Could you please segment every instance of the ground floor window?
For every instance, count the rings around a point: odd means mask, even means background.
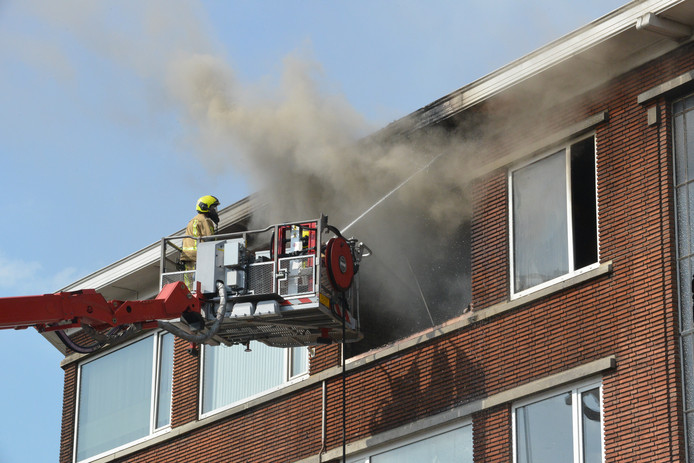
[[[407,439],[384,445],[348,460],[351,463],[437,463],[442,462],[473,463],[472,424],[457,425],[422,433]]]
[[[603,456],[601,386],[597,384],[586,384],[580,386],[557,390],[545,395],[525,401],[514,406],[513,420],[514,424],[514,463],[602,463]]]
[[[86,460],[143,439],[170,426],[171,387],[173,366],[173,334],[155,333],[82,363],[79,368],[75,461]]]

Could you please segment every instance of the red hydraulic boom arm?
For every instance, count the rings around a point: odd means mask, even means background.
[[[33,326],[41,333],[53,333],[67,348],[79,353],[88,353],[105,346],[124,342],[145,329],[162,329],[192,344],[231,345],[259,341],[274,347],[294,347],[333,342],[354,342],[360,339],[356,274],[362,257],[370,255],[370,249],[353,238],[345,239],[336,228],[327,224],[327,217],[322,215],[320,219],[279,224],[260,230],[252,230],[204,238],[198,244],[196,270],[166,271],[166,262],[179,263],[181,249],[168,241],[182,239],[178,236],[162,239],[161,279],[168,282],[155,299],[150,300],[108,301],[100,294],[91,289],[33,296],[0,298],[0,329],[22,329]],[[192,293],[182,280],[190,281],[194,278],[196,287]],[[94,344],[82,344],[90,337]],[[65,330],[79,328],[68,335]]]
[[[22,329],[32,326],[41,332],[61,330],[70,328],[88,326],[97,330],[125,325],[138,324],[144,329],[157,327],[157,320],[168,320],[178,318],[187,312],[200,312],[201,301],[190,292],[182,281],[166,285],[155,299],[138,301],[106,301],[102,295],[93,290],[85,290],[33,296],[0,298],[0,329]]]

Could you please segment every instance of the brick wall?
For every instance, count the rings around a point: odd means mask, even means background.
[[[511,427],[511,409],[509,405],[496,407],[474,415],[473,420],[473,436],[474,458],[474,462],[481,462],[504,461],[508,462],[513,461],[512,450],[512,439],[509,430]]]
[[[77,380],[77,364],[69,364],[64,369],[64,385],[62,414],[61,437],[59,460],[62,463],[67,463],[72,462],[72,457],[74,442],[75,413],[77,390],[76,392]]]
[[[191,348],[190,343],[180,338],[176,338],[174,344],[174,372],[172,386],[171,426],[174,428],[183,424],[196,420],[198,416],[200,365],[199,353],[195,355],[191,355]]]
[[[665,98],[641,106],[636,100],[638,94],[694,68],[694,49],[690,44],[579,98],[568,100],[547,114],[552,116],[533,133],[517,132],[515,143],[499,144],[489,157],[503,157],[511,147],[528,143],[538,132],[556,130],[604,110],[610,118],[596,127],[600,253],[601,262],[612,261],[612,272],[536,300],[506,312],[348,372],[344,390],[340,375],[327,380],[326,450],[342,446],[343,419],[348,443],[362,439],[606,356],[616,355],[617,367],[603,376],[605,454],[607,462],[683,461],[683,433],[677,327],[676,274],[674,264],[674,218],[669,110]],[[321,424],[322,384],[316,383],[270,402],[253,407],[117,461],[178,461],[291,462],[314,455],[321,449]],[[474,185],[472,238],[473,302],[476,313],[509,298],[507,171],[492,171]],[[511,406],[510,402],[472,415],[475,459],[479,462],[508,462],[512,459]],[[176,344],[172,427],[195,421],[197,412],[199,365],[185,354],[181,341]],[[66,369],[64,428],[61,461],[69,460],[74,392],[75,368]],[[340,355],[337,346],[318,347],[310,368],[313,375],[337,364]],[[648,127],[645,109],[655,103],[659,110],[660,124]],[[521,115],[523,108],[509,104],[503,110]],[[343,389],[348,400],[345,414],[342,408]]]
[[[335,366],[339,366],[341,363],[341,359],[340,346],[336,344],[331,345],[324,345],[316,346],[314,354],[310,360],[309,367],[309,371],[311,375],[314,375]]]

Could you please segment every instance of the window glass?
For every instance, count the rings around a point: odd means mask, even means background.
[[[150,430],[150,420],[152,385],[152,341],[149,337],[115,351],[83,365],[80,372],[79,406],[77,434],[77,460],[81,460],[104,452],[148,435]]]
[[[566,213],[567,208],[566,193],[566,157],[563,150],[549,157],[513,172],[513,203],[515,288],[517,293],[567,273],[569,269],[568,255]]]
[[[694,360],[694,311],[692,302],[694,290],[694,247],[691,243],[694,239],[694,111],[694,96],[677,101],[673,106],[673,138],[674,142],[676,203],[677,219],[677,256],[678,260],[680,333],[683,353],[683,388],[684,394],[687,449],[690,459],[694,452]]]
[[[601,428],[601,413],[599,388],[594,388],[581,394],[581,416],[583,428],[582,431],[582,441],[584,460],[585,463],[602,463]]]
[[[602,418],[600,386],[585,386],[560,392],[525,405],[516,407],[514,411],[514,433],[515,463],[601,463],[603,458],[602,433]]]
[[[517,409],[516,414],[517,444],[517,463],[573,463],[572,420],[571,393],[564,393]]]
[[[160,348],[159,387],[157,401],[157,405],[156,428],[159,428],[170,425],[171,401],[173,370],[174,337],[170,332],[160,337]]]
[[[694,134],[694,116],[689,112],[682,116],[684,120],[684,131],[686,135],[684,137],[686,149],[687,153],[694,153],[694,136],[691,135]],[[694,178],[694,156],[689,155],[691,156],[687,156],[687,163],[686,176],[688,181],[693,180]]]
[[[371,456],[370,463],[434,463],[444,462],[473,463],[472,434],[472,426],[468,425],[406,445]]]
[[[298,376],[307,372],[308,370],[308,350],[304,347],[296,347],[292,349],[290,372],[290,376],[293,377]]]
[[[598,263],[598,240],[595,161],[595,141],[593,136],[579,141],[553,154],[513,171],[510,176],[511,186],[511,205],[513,265],[513,293],[517,294]]]
[[[144,438],[154,433],[155,429],[170,425],[171,390],[173,363],[173,335],[153,334],[83,363],[79,369],[76,456],[77,461],[87,459]]]
[[[207,413],[243,400],[279,386],[286,381],[285,364],[286,350],[270,347],[260,343],[252,343],[252,352],[246,352],[243,346],[205,346],[204,355],[202,397],[202,414]]]

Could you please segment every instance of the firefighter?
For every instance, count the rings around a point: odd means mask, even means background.
[[[183,238],[181,260],[186,271],[191,271],[195,269],[197,254],[197,239],[214,234],[219,218],[217,208],[220,203],[216,196],[207,195],[199,198],[196,204],[197,215],[190,220],[187,226],[185,234],[190,237]],[[186,286],[192,290],[194,278],[191,274],[187,273],[184,278]]]

